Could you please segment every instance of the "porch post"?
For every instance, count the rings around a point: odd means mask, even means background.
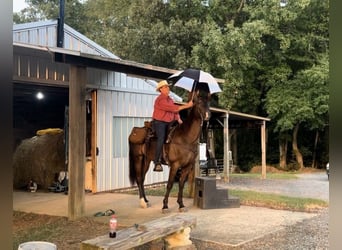
[[[86,91],[86,67],[82,67],[70,64],[69,94],[69,153],[68,170],[69,174],[68,197],[68,217],[70,220],[74,220],[83,216],[85,211],[85,193],[84,189],[85,185],[85,174],[86,152],[86,103],[85,99]]]
[[[227,183],[229,182],[229,171],[230,167],[229,154],[229,117],[229,113],[227,112],[225,116],[224,123],[224,162],[224,167],[223,171],[224,177],[224,182]]]
[[[261,149],[262,157],[261,155],[262,163],[262,179],[266,179],[266,121],[262,121],[261,128]]]

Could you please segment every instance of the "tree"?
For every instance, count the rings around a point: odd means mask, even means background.
[[[29,6],[18,13],[14,13],[13,18],[13,22],[17,24],[20,23],[31,22],[45,20],[56,20],[59,16],[59,7],[60,0],[25,0]],[[84,14],[84,7],[83,3],[79,0],[65,0],[65,17],[64,22],[75,29],[82,33],[85,31],[84,27],[83,22],[86,18]]]
[[[159,0],[148,0],[136,1],[116,0],[112,1],[106,0],[94,0],[86,3],[88,25],[86,35],[122,58],[165,67],[176,68],[184,68],[190,65],[189,59],[191,54],[192,46],[201,39],[204,7],[199,3],[202,1],[173,1],[169,4],[165,4]],[[105,10],[102,6],[106,6]]]
[[[304,166],[301,154],[297,144],[297,137],[300,126],[300,124],[306,124],[309,129],[324,129],[327,123],[328,113],[329,108],[328,103],[329,94],[328,89],[328,64],[327,57],[323,57],[317,66],[315,65],[309,69],[298,72],[294,79],[274,86],[268,91],[266,105],[266,106],[271,118],[276,120],[275,132],[286,133],[289,131],[293,130],[292,147],[298,163],[301,168]]]
[[[240,1],[240,4],[235,6],[236,13],[231,13],[225,17],[226,23],[224,27],[218,25],[218,21],[210,25],[209,30],[204,33],[202,41],[194,47],[194,57],[199,64],[207,62],[214,63],[218,72],[223,72],[226,81],[219,99],[221,105],[226,108],[261,115],[270,115],[275,125],[274,133],[280,133],[278,137],[281,150],[281,164],[286,166],[286,148],[288,137],[292,138],[292,149],[299,165],[304,166],[297,143],[300,124],[316,123],[314,121],[323,119],[327,117],[326,113],[320,115],[312,113],[312,109],[316,109],[318,104],[310,99],[314,95],[326,100],[327,81],[320,81],[325,90],[314,87],[308,89],[308,85],[313,84],[314,80],[307,77],[319,68],[326,64],[321,60],[328,57],[328,1],[287,1],[287,5],[282,7],[277,0],[268,1]],[[321,78],[327,78],[327,71],[321,69]],[[214,17],[219,21],[225,18]],[[320,103],[325,108],[327,103]]]

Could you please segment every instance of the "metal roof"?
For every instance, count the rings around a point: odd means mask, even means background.
[[[57,20],[48,20],[46,21],[41,21],[28,23],[18,24],[13,24],[13,42],[44,46],[49,47],[57,47],[57,41],[56,37],[57,31]],[[66,24],[64,24],[65,43],[63,48],[77,51],[94,54],[106,57],[118,59],[120,58],[109,51],[88,38]]]

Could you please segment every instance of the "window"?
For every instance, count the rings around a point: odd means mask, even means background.
[[[114,158],[125,157],[129,156],[128,155],[128,137],[131,131],[134,126],[139,127],[143,127],[144,125],[144,121],[152,120],[151,119],[151,117],[113,117],[113,155]]]

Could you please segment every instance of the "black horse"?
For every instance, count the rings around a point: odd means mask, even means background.
[[[170,168],[169,176],[167,184],[167,189],[164,198],[162,212],[168,212],[168,198],[174,183],[176,175],[179,179],[179,189],[177,202],[179,205],[179,212],[187,211],[183,203],[183,191],[185,183],[188,179],[193,181],[192,175],[198,154],[199,137],[200,137],[203,121],[208,120],[210,115],[209,108],[209,99],[210,95],[206,93],[201,96],[198,90],[193,93],[195,94],[190,93],[194,103],[193,107],[190,109],[187,117],[181,125],[177,125],[173,133],[172,138],[170,143],[164,144],[165,153],[167,157],[165,159]],[[149,204],[145,194],[144,185],[145,176],[153,159],[156,145],[156,140],[152,138],[148,143],[136,144],[129,142],[129,177],[132,185],[137,184],[139,191],[140,205],[144,208],[148,207]]]

